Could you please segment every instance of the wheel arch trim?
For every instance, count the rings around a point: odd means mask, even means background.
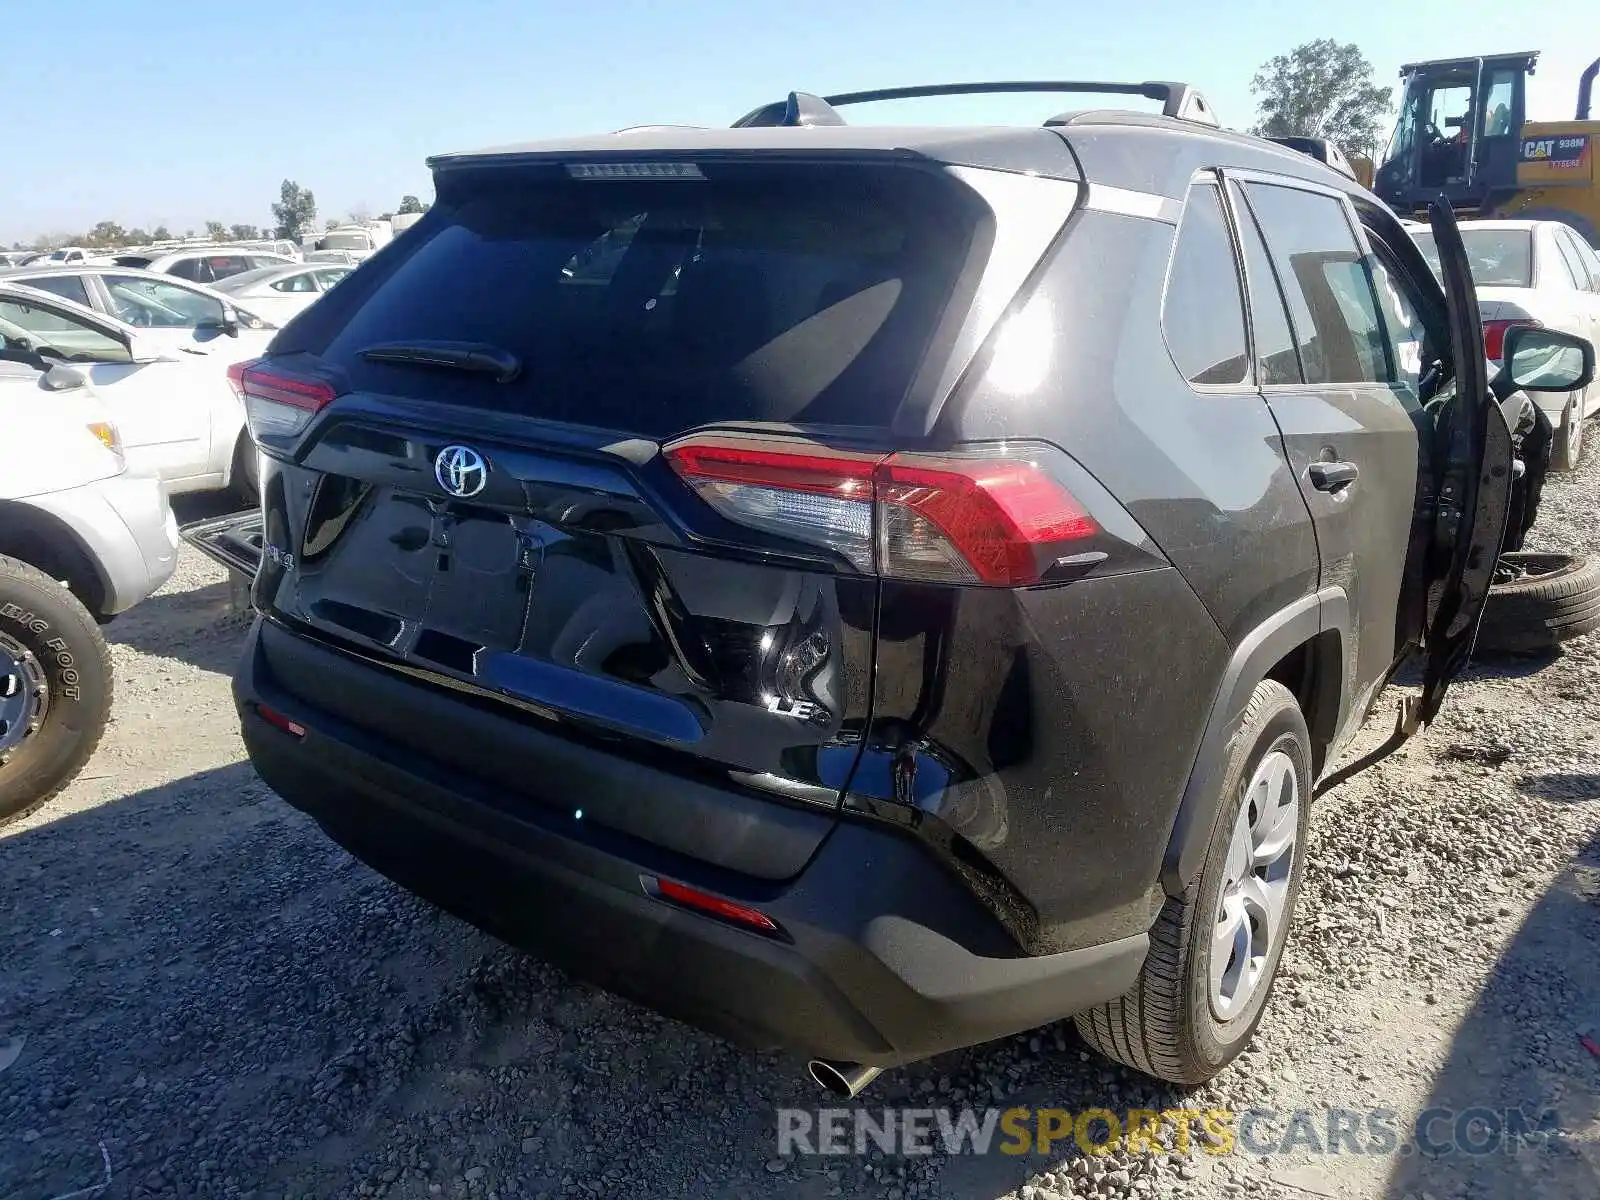
[[[1348,721],[1350,701],[1348,649],[1352,644],[1350,602],[1342,587],[1328,587],[1304,596],[1274,613],[1245,636],[1231,654],[1213,700],[1194,763],[1178,807],[1161,870],[1160,885],[1168,895],[1179,896],[1199,871],[1223,797],[1219,793],[1221,778],[1226,769],[1227,746],[1257,685],[1288,655],[1325,633],[1337,633],[1341,646],[1335,730],[1342,730]]]
[[[13,541],[0,536],[0,552],[49,574],[52,566],[66,574],[71,590],[92,614],[104,616],[115,604],[119,595],[118,583],[102,558],[91,549],[91,541],[70,519],[71,513],[56,512],[41,504],[0,499],[0,524]],[[23,555],[21,539],[31,533],[43,539],[55,556],[55,562],[39,563]]]

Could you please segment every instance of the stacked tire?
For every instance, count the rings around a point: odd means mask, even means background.
[[[1487,598],[1477,640],[1477,650],[1489,652],[1530,653],[1548,650],[1564,642],[1600,628],[1600,558],[1551,553],[1513,552],[1502,555],[1501,563],[1516,570],[1518,577],[1492,585]]]

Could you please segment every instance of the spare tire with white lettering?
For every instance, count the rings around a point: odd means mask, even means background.
[[[0,826],[17,819],[39,807],[74,779],[97,747],[109,718],[112,696],[112,669],[106,644],[96,621],[67,589],[33,566],[0,555]]]
[[[1503,554],[1485,603],[1475,648],[1482,652],[1530,653],[1547,650],[1573,638],[1600,629],[1600,557],[1554,553],[1512,552]]]

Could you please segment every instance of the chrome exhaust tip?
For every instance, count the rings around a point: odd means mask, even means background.
[[[881,1073],[882,1068],[862,1065],[857,1063],[822,1060],[811,1060],[808,1065],[808,1072],[815,1083],[829,1093],[842,1099],[853,1099]]]

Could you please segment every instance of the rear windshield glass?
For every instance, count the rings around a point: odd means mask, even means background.
[[[429,216],[430,233],[358,306],[321,352],[349,373],[355,387],[494,407],[657,437],[708,421],[755,420],[871,425],[889,423],[913,376],[966,257],[973,217],[939,178],[919,169],[809,166],[720,172],[712,178],[663,181],[534,181],[484,172],[460,200],[444,199]],[[517,355],[522,372],[511,382],[364,362],[359,352],[376,344],[418,339],[480,342]]]
[[[371,239],[365,234],[358,233],[354,234],[329,234],[320,240],[320,245],[326,249],[349,250],[368,250],[371,246]]]
[[[1474,282],[1479,286],[1530,287],[1532,280],[1532,252],[1531,233],[1526,230],[1493,230],[1462,228],[1461,232]],[[1417,232],[1415,236],[1416,243],[1437,275],[1441,269],[1432,233]]]

